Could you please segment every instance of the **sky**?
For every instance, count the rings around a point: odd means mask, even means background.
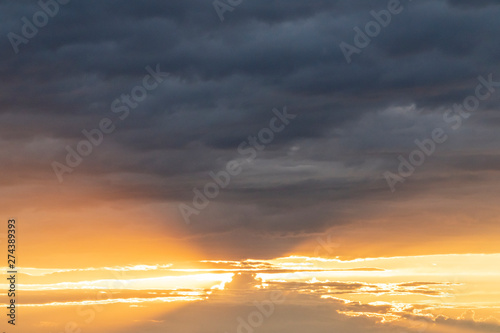
[[[0,328],[7,332],[124,332],[256,332],[408,332],[500,332],[499,272],[500,252],[497,195],[500,165],[500,125],[499,2],[494,0],[382,0],[362,1],[334,0],[213,0],[152,1],[0,0],[0,210],[4,226],[0,232],[3,251],[7,251],[7,220],[16,218],[17,325],[9,325],[4,314]],[[2,308],[8,304],[7,283],[1,282]],[[7,260],[0,263],[5,282]]]

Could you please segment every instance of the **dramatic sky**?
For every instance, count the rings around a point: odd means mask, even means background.
[[[0,218],[17,218],[21,292],[17,332],[72,332],[72,321],[83,332],[236,332],[239,321],[255,311],[254,301],[269,301],[273,290],[286,298],[255,332],[480,332],[500,332],[500,289],[494,282],[500,278],[500,207],[497,202],[500,177],[500,42],[500,4],[494,0],[371,0],[258,0],[226,1],[198,0],[142,1],[92,0],[0,0]]]

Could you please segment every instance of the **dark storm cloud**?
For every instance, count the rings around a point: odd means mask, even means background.
[[[1,34],[0,137],[8,149],[2,155],[5,183],[19,170],[51,184],[58,181],[50,167],[51,160],[64,161],[66,145],[83,139],[81,130],[96,128],[104,116],[116,121],[116,130],[72,173],[65,178],[80,178],[107,185],[107,199],[140,198],[153,201],[190,202],[193,187],[202,187],[209,179],[206,173],[223,169],[226,162],[238,157],[237,146],[269,123],[273,109],[285,106],[297,117],[224,192],[199,219],[205,222],[199,231],[218,231],[244,227],[258,232],[297,233],[315,232],[353,220],[352,208],[368,200],[390,200],[390,193],[380,174],[397,166],[397,155],[411,152],[416,138],[425,138],[434,127],[441,126],[443,111],[474,92],[478,76],[491,74],[500,82],[499,52],[500,8],[495,1],[434,1],[402,2],[403,11],[348,64],[339,47],[340,42],[354,43],[354,28],[374,19],[369,12],[387,9],[387,1],[357,2],[347,1],[245,1],[220,22],[211,1],[74,1],[64,6],[27,44],[20,44],[16,55],[6,35],[10,32],[21,34],[23,15],[30,19],[40,9],[35,1],[0,2]],[[443,157],[436,157],[434,168],[426,167],[418,176],[421,186],[413,186],[413,193],[420,193],[449,180],[442,173],[451,167],[468,172],[498,171],[498,157],[490,151],[497,149],[498,135],[491,119],[498,122],[497,109],[499,93],[486,100],[458,133],[440,148]],[[148,66],[157,66],[171,75],[122,123],[111,111],[111,103],[141,82]],[[118,173],[126,176],[110,181]],[[20,158],[6,163],[13,155]]]

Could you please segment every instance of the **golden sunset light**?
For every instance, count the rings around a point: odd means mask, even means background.
[[[494,265],[500,261],[500,254],[451,254],[439,255],[357,259],[344,260],[315,257],[294,256],[265,260],[226,261],[208,260],[189,263],[190,267],[204,267],[188,269],[182,268],[186,263],[156,265],[152,266],[144,265],[75,269],[19,268],[19,289],[23,291],[23,304],[18,305],[20,310],[34,317],[38,313],[30,308],[40,308],[41,312],[51,313],[53,307],[73,314],[75,319],[92,318],[98,314],[110,311],[108,320],[114,320],[113,310],[123,308],[133,319],[148,313],[147,318],[156,318],[150,315],[164,316],[171,311],[196,307],[216,307],[222,302],[237,303],[244,299],[265,299],[267,293],[279,291],[283,293],[286,305],[323,304],[332,307],[341,315],[353,318],[368,318],[375,323],[389,323],[394,326],[425,326],[438,332],[445,323],[444,318],[451,322],[471,318],[487,325],[497,325],[500,321],[500,288],[497,283],[500,277],[500,268]],[[48,321],[41,325],[30,320],[31,325],[21,326],[24,330],[42,330],[51,326]],[[102,324],[91,329],[104,333],[109,327],[105,319]],[[148,319],[151,324],[159,319]]]
[[[500,22],[500,0],[181,0],[0,0],[0,60],[0,210],[2,214],[0,275],[1,333],[500,333],[500,146]]]

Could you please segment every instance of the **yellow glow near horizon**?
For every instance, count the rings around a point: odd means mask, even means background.
[[[409,313],[415,316],[434,318],[442,315],[457,319],[462,317],[466,311],[473,311],[476,319],[491,322],[500,321],[500,288],[497,284],[500,274],[500,254],[448,254],[450,255],[404,256],[348,260],[330,259],[301,256],[282,257],[268,260],[221,261],[209,260],[189,263],[172,263],[152,265],[135,265],[76,269],[18,268],[25,283],[18,284],[19,291],[23,293],[23,301],[19,306],[25,309],[66,308],[126,306],[130,309],[154,308],[156,313],[161,312],[162,304],[182,307],[189,303],[226,300],[230,302],[249,301],[272,290],[279,290],[299,296],[309,295],[325,302],[340,302],[345,308],[338,313],[350,317],[360,317],[372,319],[382,323],[412,324],[402,314]],[[385,309],[383,313],[367,310],[371,307]],[[144,313],[143,318],[153,318],[149,315]],[[362,305],[369,308],[358,308]]]

